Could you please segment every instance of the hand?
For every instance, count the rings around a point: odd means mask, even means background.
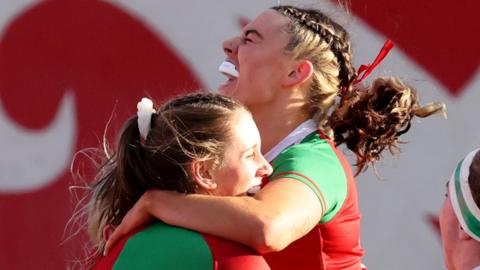
[[[121,225],[117,226],[106,242],[103,254],[105,256],[118,241],[123,237],[137,228],[148,224],[156,218],[150,214],[148,205],[153,192],[153,189],[144,193],[131,209],[127,213],[122,220]]]

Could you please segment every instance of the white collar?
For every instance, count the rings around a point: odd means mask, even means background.
[[[310,134],[318,129],[317,125],[315,121],[310,118],[301,124],[286,137],[275,146],[269,151],[265,154],[265,158],[270,162],[282,151],[286,148],[292,145],[300,143],[304,138]]]

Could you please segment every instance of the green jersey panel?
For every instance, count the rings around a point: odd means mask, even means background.
[[[201,269],[213,269],[213,258],[209,247],[202,236],[198,233],[185,229],[167,225],[163,223],[159,222],[134,235],[128,239],[113,268],[115,270],[121,270],[134,269],[138,270],[155,269],[176,269],[180,270]]]
[[[271,181],[281,178],[290,178],[295,179],[303,183],[313,190],[321,203],[324,214],[320,222],[325,223],[331,220],[341,208],[347,195],[347,177],[340,161],[328,141],[321,138],[317,132],[313,132],[304,139],[301,143],[293,145],[285,149],[273,160],[272,165],[274,170],[270,178]]]

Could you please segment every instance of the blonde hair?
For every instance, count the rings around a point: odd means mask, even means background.
[[[421,108],[415,90],[403,83],[400,79],[392,77],[379,78],[375,80],[371,86],[354,84],[357,74],[352,62],[352,46],[348,32],[341,26],[320,11],[313,9],[306,9],[290,6],[277,6],[272,9],[289,18],[290,22],[285,29],[290,35],[290,40],[285,49],[295,59],[307,59],[312,63],[314,70],[308,94],[308,104],[310,117],[316,121],[320,130],[334,139],[337,145],[345,143],[348,148],[356,154],[357,162],[357,174],[381,158],[381,154],[384,149],[389,149],[392,153],[397,147],[399,136],[408,131],[414,116],[426,117],[435,113],[445,111],[445,105],[441,103],[433,103]]]

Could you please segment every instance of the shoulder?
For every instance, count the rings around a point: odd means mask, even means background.
[[[330,140],[323,138],[319,134],[315,132],[306,137],[301,143],[291,146],[282,151],[272,163],[273,168],[273,172],[270,178],[273,181],[278,179],[287,178],[298,180],[310,188],[316,195],[322,206],[324,216],[324,221],[330,219],[341,207],[347,195],[348,190],[349,166]]]
[[[157,222],[130,237],[125,244],[114,266],[113,270],[130,269],[140,269],[144,270],[149,269],[216,269],[229,270],[252,269],[270,269],[261,255],[240,244],[216,237],[200,233],[190,230]]]
[[[213,264],[212,255],[207,243],[199,233],[189,230],[165,224],[161,222],[157,222],[128,238],[122,250],[115,263],[114,270],[125,269],[156,269],[160,267],[163,269],[213,269]]]
[[[309,166],[313,168],[317,168],[323,164],[334,164],[338,165],[340,164],[338,156],[338,152],[332,142],[322,137],[316,132],[307,136],[301,143],[293,145],[285,149],[273,160],[272,165],[280,164],[286,161],[300,163],[304,166]]]
[[[241,244],[207,234],[202,234],[205,240],[208,244],[212,253],[214,263],[218,269],[227,270],[257,269],[262,270],[270,269],[264,258],[254,250]]]
[[[335,179],[336,181],[345,182],[346,175],[345,174],[342,162],[339,157],[339,154],[334,145],[329,141],[320,137],[318,133],[315,132],[306,137],[301,143],[291,146],[282,151],[273,161],[272,164],[274,170],[271,178],[274,179],[293,172],[297,175],[302,175],[313,180],[314,181],[322,179]]]

